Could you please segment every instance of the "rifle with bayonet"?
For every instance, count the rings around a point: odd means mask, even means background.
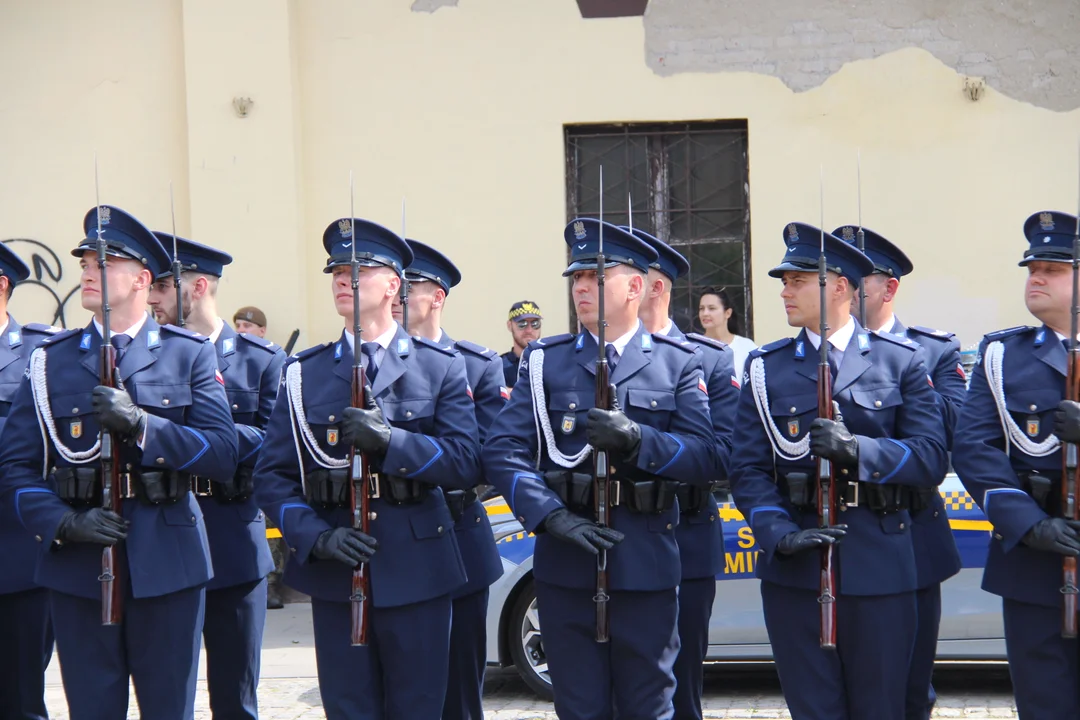
[[[856,235],[856,246],[861,253],[865,253],[865,234],[862,223],[861,210],[861,150],[857,154],[857,183],[858,227]],[[858,289],[859,305],[859,314],[858,319],[860,324],[864,329],[866,326],[866,301],[865,282],[860,282]]]
[[[350,172],[350,213],[349,222],[352,234],[351,251],[351,286],[353,298],[353,363],[351,373],[351,406],[355,408],[366,408],[364,391],[366,384],[365,372],[361,359],[361,338],[359,282],[359,264],[356,253],[357,242],[353,195],[353,176]],[[352,528],[370,535],[370,468],[368,456],[350,443],[348,460],[349,472],[349,505],[352,511]],[[370,594],[370,580],[366,561],[353,568],[351,582],[350,605],[351,626],[350,641],[351,646],[367,646],[370,620],[371,603]]]
[[[116,350],[111,342],[110,312],[107,275],[107,243],[103,235],[97,163],[95,156],[95,185],[97,225],[96,258],[100,277],[100,293],[102,320],[102,342],[100,350],[99,379],[101,385],[111,388],[118,387],[116,364]],[[101,560],[101,573],[98,579],[101,584],[101,624],[107,626],[118,625],[122,620],[123,584],[120,579],[123,557],[118,544],[103,546]],[[123,511],[120,489],[120,447],[110,432],[103,424],[100,428],[100,456],[102,487],[102,508],[122,517]]]
[[[402,281],[400,293],[401,310],[402,318],[401,324],[408,334],[409,329],[408,318],[409,282],[403,270],[402,275]],[[406,239],[406,232],[405,211],[406,209],[405,196],[402,199],[401,224],[401,239]]]
[[[605,410],[612,410],[615,406],[615,388],[610,382],[609,366],[606,359],[605,272],[606,260],[603,249],[603,173],[601,165],[600,173],[599,237],[596,262],[598,323],[597,327],[598,349],[595,376],[595,407]],[[593,448],[593,491],[596,522],[601,527],[610,527],[610,506],[612,485],[610,475],[610,462],[607,449]],[[610,640],[608,603],[610,599],[608,587],[607,549],[600,548],[597,555],[596,588],[594,599],[596,606],[596,642],[605,643]]]
[[[1078,314],[1080,310],[1080,217],[1078,217],[1073,239],[1072,252],[1072,293],[1070,313],[1070,331],[1065,400],[1080,402],[1080,348],[1077,343],[1078,325]],[[1061,491],[1063,515],[1067,521],[1080,521],[1080,509],[1076,500],[1080,494],[1080,472],[1078,468],[1077,443],[1065,442],[1062,451],[1063,470]],[[1078,562],[1076,557],[1066,555],[1063,559],[1063,584],[1061,591],[1063,598],[1062,637],[1070,639],[1077,637],[1078,586]]]
[[[831,371],[828,360],[828,329],[826,307],[827,266],[825,252],[825,239],[823,205],[823,178],[821,180],[821,234],[818,264],[819,293],[819,357],[817,381],[818,417],[834,421],[834,408]],[[819,645],[823,648],[831,649],[836,647],[836,570],[834,564],[834,543],[824,543],[821,549],[819,586],[820,628]],[[835,474],[832,463],[828,458],[817,457],[817,502],[819,526],[823,528],[832,527],[837,513],[837,492]],[[837,411],[835,419],[841,421]]]
[[[182,267],[178,254],[178,246],[176,230],[175,211],[172,183],[170,183],[170,204],[172,225],[173,257],[171,268],[176,298],[176,325],[180,327],[184,327],[184,319],[182,303],[181,277]]]

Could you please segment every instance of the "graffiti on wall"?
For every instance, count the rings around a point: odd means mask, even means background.
[[[24,308],[33,308],[31,316],[25,319],[19,318],[24,322],[41,322],[66,328],[68,304],[77,294],[79,289],[79,280],[65,279],[64,266],[56,252],[43,242],[28,238],[13,238],[2,241],[31,268],[30,277],[17,285],[13,302]],[[81,310],[77,299],[73,309]]]

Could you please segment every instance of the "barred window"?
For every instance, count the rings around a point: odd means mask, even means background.
[[[690,262],[690,272],[674,284],[671,308],[674,320],[684,331],[701,330],[697,311],[700,292],[708,286],[727,288],[743,335],[753,337],[751,302],[747,134],[746,120],[606,125],[574,125],[565,127],[568,220],[580,216],[596,217],[599,210],[599,169],[603,165],[604,221],[627,226],[632,215],[633,227],[644,230],[676,248]],[[570,303],[571,328],[578,327],[572,299]]]

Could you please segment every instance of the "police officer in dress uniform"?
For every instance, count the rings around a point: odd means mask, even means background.
[[[223,482],[201,477],[193,478],[193,490],[204,515],[215,575],[207,587],[203,637],[207,658],[207,681],[213,718],[253,720],[258,717],[257,692],[263,631],[267,607],[267,576],[274,566],[267,541],[265,517],[254,502],[252,475],[277,392],[285,355],[281,348],[259,336],[237,332],[218,315],[216,294],[223,267],[233,261],[228,253],[178,237],[177,252],[181,266],[182,314],[185,328],[209,338],[216,352],[218,369],[223,377],[239,445],[238,469],[234,477]],[[176,291],[171,270],[157,277],[148,300],[159,322],[177,323]],[[165,248],[172,249],[172,234],[154,233]]]
[[[505,379],[505,387],[512,388],[518,377],[518,367],[521,356],[529,342],[536,340],[540,337],[542,322],[542,315],[538,306],[535,302],[526,300],[513,303],[508,314],[507,328],[511,333],[513,341],[513,347],[508,351],[500,356]]]
[[[679,650],[676,593],[682,576],[675,530],[680,521],[676,481],[705,485],[714,479],[716,444],[709,415],[701,352],[693,344],[647,332],[638,319],[648,269],[658,255],[647,243],[611,224],[584,218],[571,221],[564,233],[572,258],[565,274],[573,277],[573,297],[583,332],[549,337],[530,344],[522,360],[516,390],[490,429],[483,453],[486,475],[506,499],[525,528],[537,534],[534,562],[535,584],[557,713],[561,718],[671,719],[674,663]],[[614,411],[595,407],[598,313],[596,267],[601,226],[606,259],[606,355],[619,406]],[[617,500],[610,512],[610,528],[596,525],[592,497],[592,448],[608,450]],[[610,642],[596,642],[596,593],[597,553],[608,550]]]
[[[479,446],[475,413],[466,377],[465,360],[453,350],[423,338],[410,336],[391,317],[391,305],[400,288],[402,270],[413,261],[409,246],[393,232],[370,221],[343,219],[331,223],[323,237],[335,306],[348,328],[338,340],[306,350],[289,359],[255,473],[257,502],[278,524],[291,551],[284,582],[311,596],[320,692],[328,719],[439,718],[444,706],[449,662],[452,594],[467,581],[443,487],[466,490],[479,476]],[[350,443],[367,454],[376,488],[371,500],[370,536],[352,528],[347,461]],[[354,245],[360,268],[360,320],[367,377],[366,408],[351,408],[353,294],[349,264]],[[350,646],[351,570],[363,561],[369,563],[371,622],[368,646]]]
[[[53,639],[49,610],[49,591],[35,582],[34,577],[40,547],[21,525],[13,507],[0,507],[0,546],[4,549],[5,571],[0,574],[0,667],[5,669],[0,675],[0,720],[42,720],[48,716],[44,700],[44,674],[52,655]],[[31,353],[44,340],[57,332],[56,328],[34,323],[22,326],[8,313],[7,306],[15,286],[30,277],[30,268],[5,244],[0,244],[0,317],[4,318],[0,331],[0,429],[2,429]]]
[[[468,582],[454,593],[450,650],[450,670],[446,701],[443,711],[443,720],[483,720],[482,695],[486,661],[488,588],[503,573],[502,562],[495,544],[489,519],[482,503],[478,502],[475,488],[446,491],[447,500],[455,522],[454,531],[465,565]],[[404,271],[409,284],[409,332],[458,351],[465,359],[467,376],[473,397],[480,441],[484,441],[488,427],[505,404],[510,392],[502,384],[502,367],[496,352],[471,342],[453,340],[441,327],[442,314],[449,291],[461,281],[460,271],[446,256],[428,245],[409,239],[408,243],[414,255],[413,263]]]
[[[727,345],[696,333],[683,334],[670,317],[671,288],[674,281],[689,271],[689,262],[672,247],[642,230],[632,229],[633,234],[654,248],[659,255],[648,271],[646,297],[638,312],[646,331],[696,343],[702,353],[711,417],[717,450],[717,464],[710,485],[679,484],[680,521],[676,533],[680,554],[682,573],[678,596],[678,625],[681,648],[674,668],[677,683],[674,698],[675,720],[702,719],[703,665],[708,648],[709,624],[716,593],[716,575],[724,571],[725,559],[722,525],[713,491],[715,482],[726,479],[728,474],[735,407],[738,401],[739,383],[734,374],[734,353]]]
[[[127,717],[129,675],[143,716],[167,720],[192,718],[206,585],[213,575],[203,515],[190,489],[192,475],[226,481],[234,475],[237,459],[237,442],[212,346],[201,336],[173,326],[161,326],[146,313],[147,296],[154,277],[168,268],[170,258],[155,236],[137,220],[117,207],[93,207],[83,220],[86,237],[72,253],[80,258],[82,305],[95,316],[86,328],[66,331],[49,338],[31,355],[26,380],[20,385],[0,442],[0,494],[44,549],[37,567],[36,582],[52,590],[52,616],[69,710],[72,720]],[[113,345],[117,348],[117,389],[100,385],[102,288],[96,253],[99,220],[108,253],[107,284]],[[122,622],[118,625],[102,625],[101,549],[121,541]],[[124,498],[122,517],[102,507],[99,425],[109,429],[120,455],[120,483],[114,490]]]
[[[1080,555],[1080,523],[1063,519],[1061,501],[1062,443],[1080,441],[1080,404],[1064,400],[1067,369],[1067,352],[1072,286],[1072,245],[1077,218],[1061,212],[1045,211],[1030,216],[1023,226],[1029,246],[1019,264],[1029,270],[1025,290],[1026,307],[1043,324],[1017,327],[988,334],[982,340],[966,400],[957,423],[952,461],[959,478],[994,526],[981,587],[1002,598],[1006,648],[1019,716],[1030,719],[1080,717],[1080,672],[1077,639],[1062,639],[1062,557]]]
[[[783,261],[768,274],[783,281],[782,297],[789,325],[802,328],[798,336],[773,342],[750,353],[736,417],[732,469],[732,493],[753,532],[762,557],[757,564],[765,621],[791,717],[901,720],[916,625],[917,570],[906,487],[935,487],[947,471],[946,439],[939,406],[917,344],[891,334],[867,332],[848,314],[856,285],[873,271],[873,261],[832,234],[823,234],[828,275],[826,294],[830,367],[834,375],[833,398],[844,420],[817,419],[819,292],[817,269],[822,230],[796,222],[785,228],[786,251]],[[820,648],[819,572],[821,546],[841,539],[834,560],[837,570],[837,642],[835,650]],[[834,527],[820,528],[816,508],[816,456],[830,459],[835,469],[839,510]]]
[[[936,700],[932,679],[941,613],[941,583],[959,572],[961,563],[941,494],[933,487],[913,488],[909,511],[912,517],[912,537],[915,548],[918,578],[917,605],[917,630],[908,683],[905,720],[928,720]],[[905,337],[920,345],[936,391],[940,398],[948,447],[952,446],[953,430],[966,393],[966,377],[960,358],[959,342],[953,333],[920,326],[906,327],[896,316],[893,309],[901,277],[912,272],[913,266],[903,251],[878,233],[863,228],[865,253],[874,263],[874,271],[863,280],[867,326],[880,332]],[[832,232],[850,244],[856,244],[857,226],[846,225]],[[857,316],[859,300],[857,296],[852,302],[852,314]]]

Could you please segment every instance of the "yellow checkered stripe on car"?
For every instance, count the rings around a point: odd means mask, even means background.
[[[966,491],[960,490],[955,490],[942,493],[945,506],[947,510],[974,510],[976,507],[974,500]]]

